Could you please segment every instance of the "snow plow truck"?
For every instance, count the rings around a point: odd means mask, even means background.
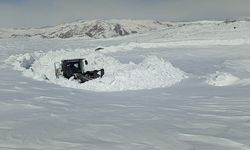
[[[78,81],[80,82],[78,83],[83,83],[93,79],[102,78],[102,77],[104,74],[104,69],[88,71],[85,71],[84,68],[85,65],[88,65],[88,61],[85,59],[69,59],[67,60],[63,60],[60,62],[58,62],[54,63],[55,73],[56,78],[58,78],[61,76],[67,79],[74,79]]]

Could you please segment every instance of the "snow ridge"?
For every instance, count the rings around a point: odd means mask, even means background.
[[[143,61],[138,64],[131,62],[127,64],[122,63],[112,57],[99,53],[94,52],[94,53],[89,50],[76,49],[78,50],[68,51],[63,50],[57,51],[51,51],[47,53],[38,53],[19,55],[14,55],[10,56],[6,62],[15,66],[15,69],[23,71],[24,75],[38,80],[48,80],[53,83],[58,84],[62,86],[81,89],[96,91],[116,91],[137,90],[157,88],[164,87],[169,87],[179,82],[183,79],[187,78],[186,74],[179,69],[174,67],[171,63],[155,56],[147,56]],[[105,68],[105,75],[100,79],[92,80],[83,84],[80,84],[75,81],[70,81],[64,78],[56,79],[54,69],[54,63],[59,62],[63,59],[67,58],[79,58],[79,56],[84,56],[89,62],[89,68],[85,68],[88,70],[96,69]]]

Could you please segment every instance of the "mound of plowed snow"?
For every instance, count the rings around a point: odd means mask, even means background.
[[[51,51],[46,53],[38,52],[30,54],[16,55],[10,56],[6,63],[14,65],[15,69],[23,71],[24,75],[35,79],[42,80],[48,80],[48,81],[62,86],[82,89],[96,91],[117,91],[134,90],[149,89],[163,87],[168,87],[173,85],[179,82],[183,79],[187,77],[184,72],[179,69],[174,67],[171,63],[155,56],[150,56],[146,57],[143,61],[138,64],[131,62],[127,64],[124,64],[117,60],[112,57],[99,53],[88,50],[76,49],[78,50],[70,51],[63,50],[57,51]],[[55,76],[54,65],[55,62],[59,62],[63,59],[71,59],[74,58],[86,58],[90,64],[84,69],[89,70],[104,68],[105,70],[105,74],[102,78],[90,81],[83,84],[80,84],[75,81],[70,81],[64,78],[57,79]]]
[[[217,71],[216,73],[212,74],[207,78],[206,82],[211,85],[216,86],[227,86],[234,85],[240,83],[240,79],[237,77],[229,73],[223,72],[221,72]]]

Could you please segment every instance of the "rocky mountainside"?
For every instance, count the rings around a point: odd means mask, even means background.
[[[35,38],[59,38],[63,39],[72,38],[93,38],[97,39],[104,38],[109,38],[139,33],[145,33],[150,31],[164,29],[175,25],[172,23],[166,22],[162,22],[151,20],[93,20],[89,21],[80,21],[64,24],[59,25],[51,27],[35,28],[28,28],[16,29],[12,28],[6,29],[0,29],[0,38],[16,38],[20,37]]]

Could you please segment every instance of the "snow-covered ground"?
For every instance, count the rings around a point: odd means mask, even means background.
[[[241,21],[227,24],[215,22],[201,22],[170,29],[165,29],[138,35],[108,39],[97,40],[21,39],[0,39],[0,70],[0,149],[6,150],[11,149],[74,150],[84,149],[89,150],[181,150],[250,150],[250,61],[250,22]],[[74,58],[84,57],[88,59],[90,64],[88,69],[104,68],[106,73],[102,79],[94,80],[81,85],[73,81],[54,78],[53,63],[69,57]],[[105,47],[100,51],[93,51],[97,47]]]

